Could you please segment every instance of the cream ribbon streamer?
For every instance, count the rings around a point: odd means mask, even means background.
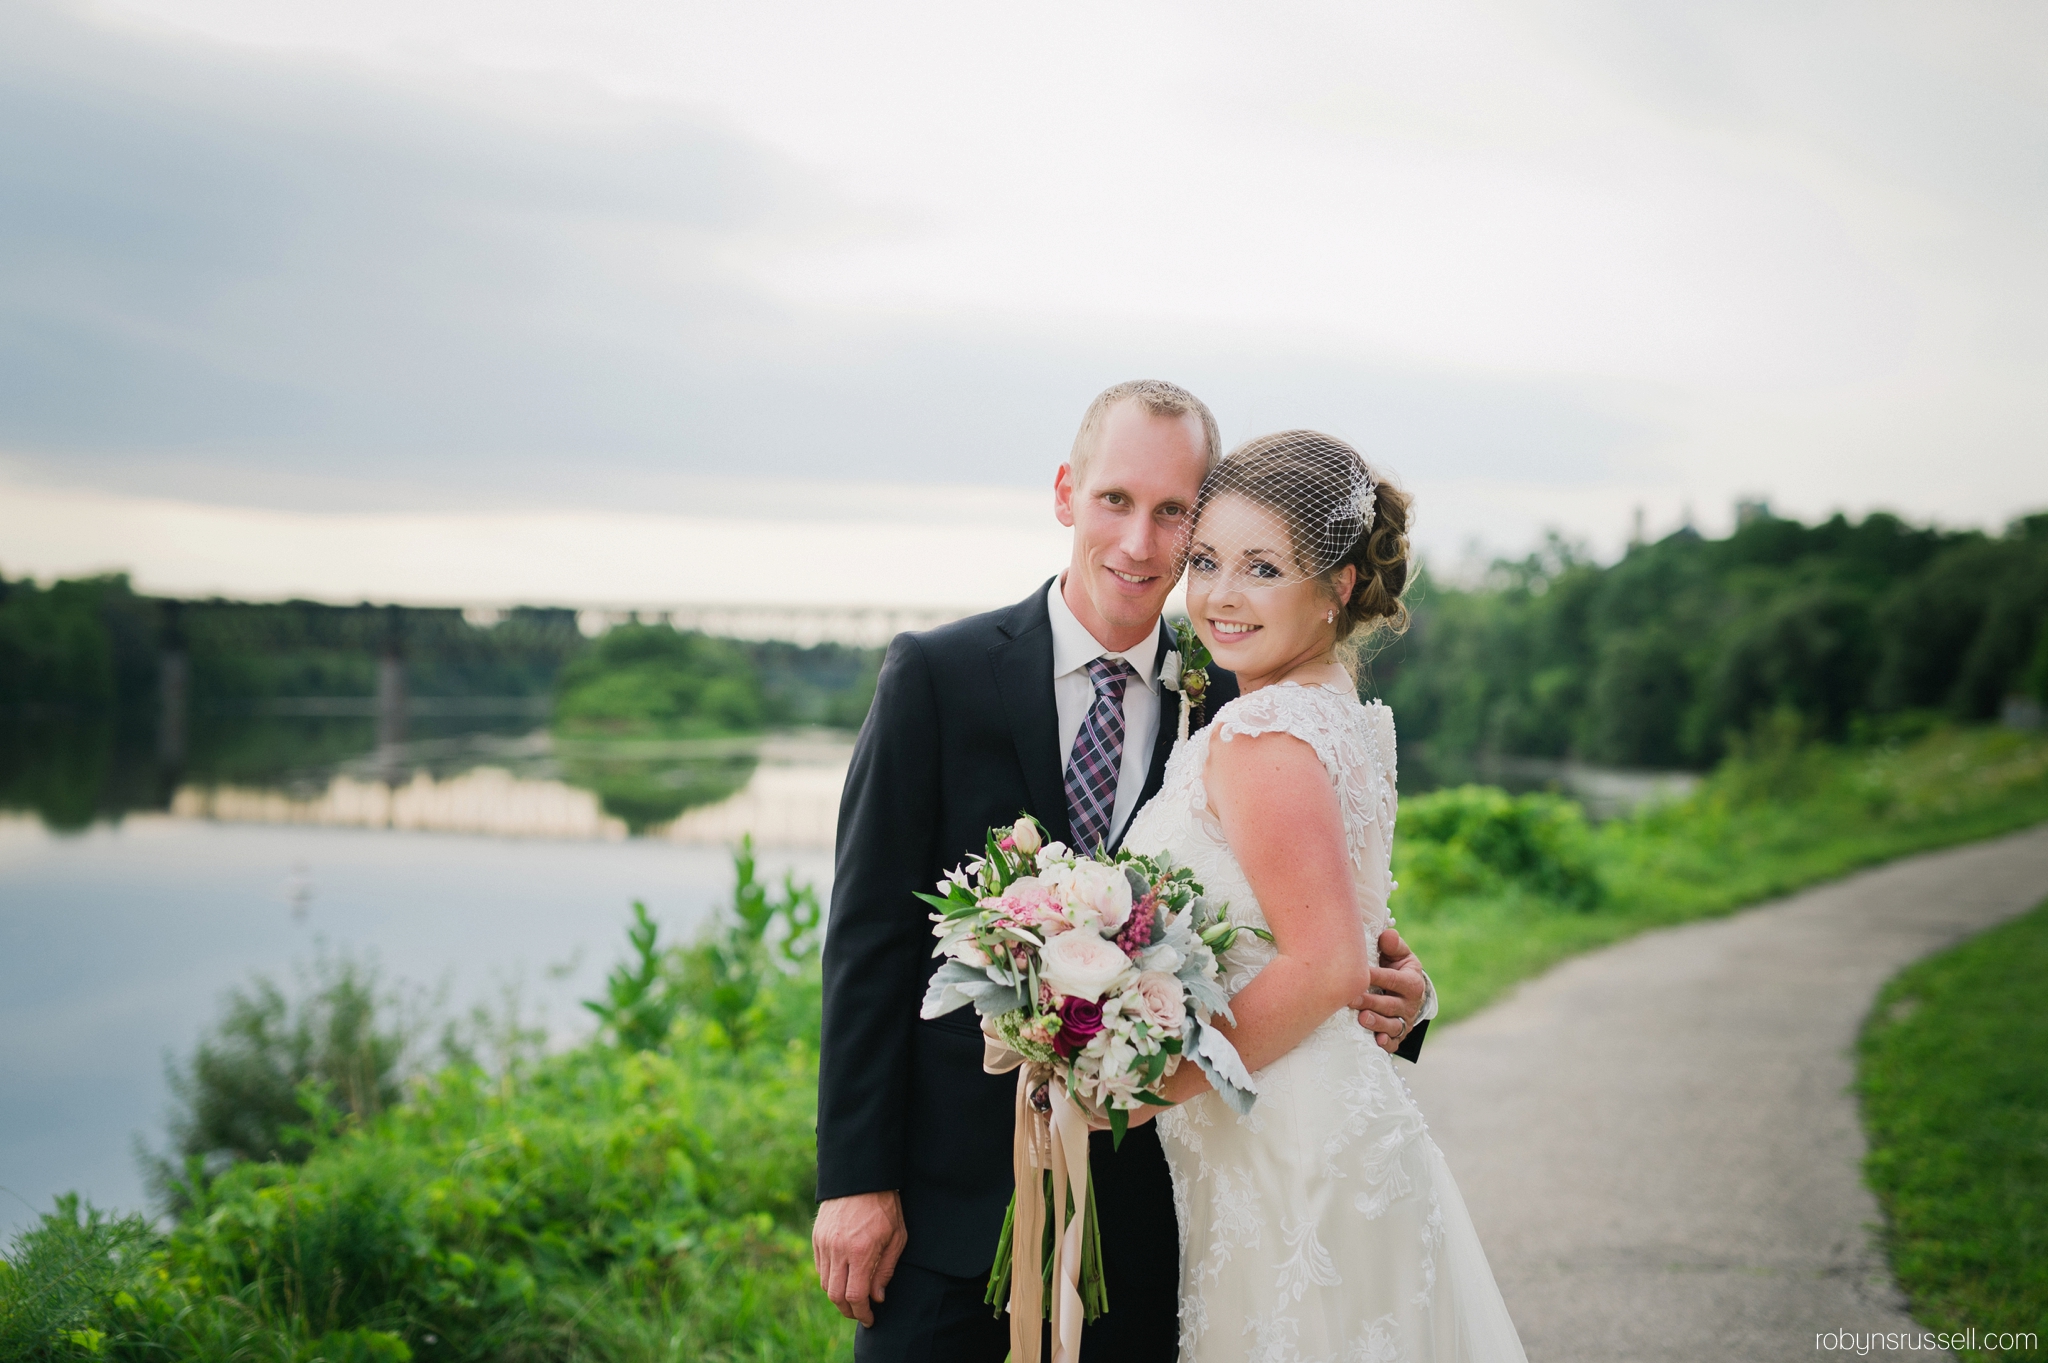
[[[1017,1192],[1012,1228],[1012,1258],[1009,1309],[1011,1342],[1010,1363],[1040,1363],[1042,1342],[1041,1322],[1046,1316],[1041,1258],[1045,1233],[1045,1199],[1040,1194],[1044,1170],[1052,1174],[1054,1225],[1065,1227],[1054,1243],[1050,1320],[1053,1351],[1051,1363],[1078,1363],[1084,1312],[1079,1283],[1089,1192],[1089,1130],[1082,1110],[1055,1081],[1049,1066],[1027,1061],[984,1025],[984,1071],[995,1075],[1018,1069],[1013,1148],[1013,1173]],[[1031,1095],[1041,1084],[1048,1088],[1050,1112],[1041,1113],[1032,1106]],[[1071,1195],[1073,1216],[1066,1215]]]

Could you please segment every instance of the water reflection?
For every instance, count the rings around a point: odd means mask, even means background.
[[[830,848],[852,736],[836,729],[793,730],[758,737],[675,741],[560,739],[520,714],[431,713],[413,716],[402,740],[371,714],[274,714],[194,723],[185,762],[169,765],[145,734],[125,735],[111,722],[16,723],[0,728],[0,807],[38,815],[53,830],[71,831],[145,810],[223,822],[314,825],[609,840],[638,835],[687,843],[723,843],[749,832],[766,847]]]
[[[757,765],[759,742],[751,739],[717,739],[713,740],[631,741],[556,740],[554,745],[563,778],[571,784],[597,794],[606,813],[635,833],[646,832],[671,822],[688,809],[720,803],[746,786]]]
[[[469,743],[465,754],[476,764],[415,762],[404,779],[390,773],[384,754],[346,765],[318,786],[184,785],[174,795],[168,810],[176,816],[233,823],[288,824],[479,834],[513,837],[619,840],[632,835],[693,845],[726,845],[750,834],[763,847],[830,849],[851,745],[850,737],[824,731],[716,744],[569,745],[540,732],[517,740]]]
[[[744,738],[673,740],[565,738],[538,727],[530,702],[412,702],[403,740],[373,712],[374,700],[294,702],[295,713],[194,718],[182,762],[169,763],[148,729],[124,730],[115,720],[0,724],[0,809],[34,813],[51,829],[70,832],[138,810],[230,822],[429,830],[506,836],[614,840],[635,835],[694,844],[729,842],[748,832],[764,845],[829,849],[853,735],[844,729],[806,728]],[[1442,756],[1419,749],[1402,753],[1401,790],[1411,795],[1470,782],[1501,785],[1513,791],[1554,790],[1581,801],[1595,820],[1614,817],[1649,801],[1683,796],[1699,779],[1687,772],[1621,770],[1546,759]]]

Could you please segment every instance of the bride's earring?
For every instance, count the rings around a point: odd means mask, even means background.
[[[1333,624],[1335,616],[1334,607],[1326,613],[1326,623]]]

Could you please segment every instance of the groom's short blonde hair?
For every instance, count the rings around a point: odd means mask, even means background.
[[[1219,430],[1212,412],[1202,401],[1183,388],[1164,381],[1147,379],[1122,382],[1105,390],[1093,400],[1083,418],[1068,460],[1074,479],[1080,480],[1099,443],[1101,429],[1111,411],[1126,400],[1141,403],[1151,415],[1163,417],[1183,417],[1191,413],[1198,416],[1204,433],[1205,451],[1205,472],[1212,471],[1223,457]]]

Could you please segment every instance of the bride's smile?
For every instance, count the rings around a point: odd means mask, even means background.
[[[1188,614],[1219,665],[1235,673],[1246,693],[1290,677],[1312,683],[1332,680],[1335,674],[1335,606],[1351,590],[1357,575],[1349,565],[1319,576],[1304,571],[1285,517],[1245,495],[1232,493],[1215,497],[1202,508],[1198,528],[1190,543],[1187,572]]]

